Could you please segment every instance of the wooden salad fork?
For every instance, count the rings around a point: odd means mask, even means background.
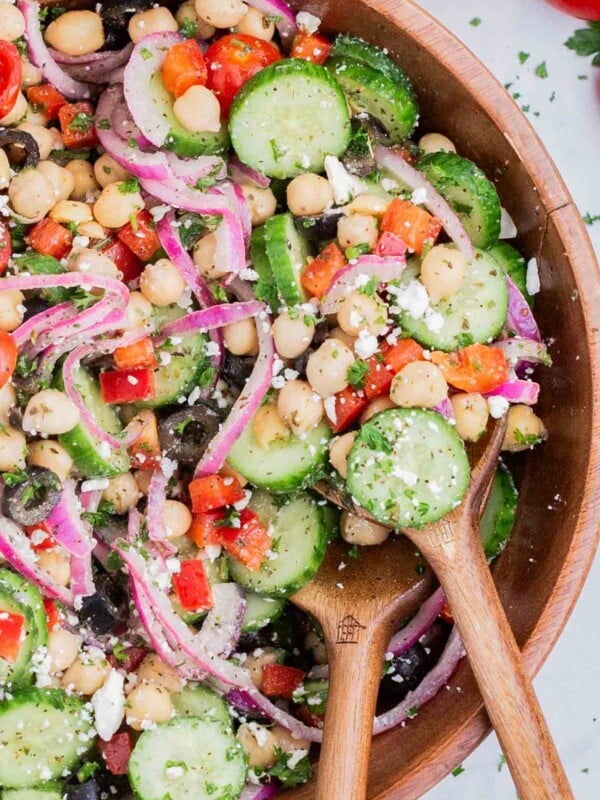
[[[419,552],[432,568],[444,590],[489,715],[501,745],[521,800],[573,800],[573,795],[492,578],[481,541],[479,519],[487,501],[506,428],[506,418],[494,422],[484,440],[470,448],[471,482],[461,505],[440,520],[418,529],[401,529],[407,539],[393,538],[380,547],[363,548],[347,577],[338,570],[339,552],[332,548],[316,577],[291,600],[314,616],[323,627],[330,663],[330,684],[322,749],[317,778],[316,800],[363,800],[366,796],[368,764],[373,717],[385,647],[402,614],[395,614],[394,568],[406,575],[406,563]],[[370,515],[323,481],[314,488],[334,503],[370,520]],[[342,592],[335,584],[342,582],[349,591]],[[416,584],[412,591],[421,592],[423,584]],[[350,647],[344,641],[345,635],[353,639]],[[407,583],[398,587],[409,594]]]

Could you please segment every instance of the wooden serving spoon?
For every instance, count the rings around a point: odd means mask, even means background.
[[[481,543],[479,520],[489,494],[506,426],[505,419],[495,422],[485,440],[470,449],[472,470],[469,488],[461,504],[442,519],[418,529],[401,529],[414,545],[433,568],[445,592],[491,720],[497,734],[521,800],[574,800],[571,790],[495,586]],[[378,570],[393,572],[397,564],[389,564],[393,553],[382,547],[364,548],[356,564],[357,579],[343,601],[336,591],[336,581],[345,581],[330,566],[336,562],[329,559],[316,578],[295,596],[294,601],[318,619],[323,626],[330,662],[330,687],[317,783],[317,800],[365,800],[367,772],[373,716],[383,654],[391,630],[386,611],[394,605],[393,591],[386,592],[378,606],[374,599],[378,589],[373,580]],[[373,518],[323,481],[314,487],[331,501],[367,519]],[[348,613],[352,628],[359,619],[366,627],[353,635],[359,642],[351,647],[339,643],[338,627]]]

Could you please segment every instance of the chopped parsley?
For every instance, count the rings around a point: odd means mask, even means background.
[[[576,30],[573,35],[565,42],[565,46],[573,51],[578,55],[585,57],[592,56],[592,66],[600,66],[600,21],[589,21],[586,28]]]
[[[36,358],[31,359],[21,353],[18,357],[15,372],[22,378],[28,378],[36,372],[38,365]]]
[[[475,17],[471,19],[469,24],[473,27],[478,27],[480,26],[482,22],[481,18],[477,17]]]
[[[375,293],[379,284],[379,281],[377,277],[371,277],[364,285],[360,287],[359,292],[362,294],[369,296],[373,296]]]
[[[68,125],[69,130],[84,133],[88,132],[94,126],[94,117],[92,114],[85,112],[78,112]]]
[[[540,78],[544,79],[548,78],[548,73],[547,66],[545,60],[536,67],[535,71],[535,75]]]
[[[584,215],[583,216],[583,221],[584,221],[586,225],[590,226],[594,224],[595,222],[600,221],[600,214],[596,215],[593,215],[589,212]]]
[[[457,777],[463,773],[464,771],[465,773],[465,768],[461,765],[460,765],[451,772],[452,776]]]
[[[118,571],[124,566],[124,562],[118,552],[112,550],[108,555],[107,559],[106,564],[107,569],[111,571]]]
[[[354,544],[350,549],[348,552],[348,556],[351,558],[357,559],[359,556],[359,550],[358,545]]]
[[[127,650],[121,642],[117,642],[114,646],[112,653],[113,656],[116,661],[121,663],[128,660],[128,655]]]
[[[506,763],[506,759],[504,755],[501,755],[499,760],[498,767],[498,772],[501,772],[503,768]]]
[[[417,717],[419,712],[419,708],[416,706],[411,706],[407,711],[407,716],[409,719],[413,719]]]
[[[139,51],[140,54],[144,60],[149,60],[153,58],[153,53],[146,47],[141,47]]]
[[[366,378],[369,372],[370,368],[369,364],[365,361],[361,359],[357,359],[347,370],[347,379],[350,385],[351,385],[355,388],[364,388]]]
[[[225,302],[228,300],[227,294],[224,288],[220,283],[212,287],[212,292],[215,299]]]
[[[102,130],[110,130],[112,126],[109,120],[105,118],[103,118],[97,123],[97,127]]]
[[[217,183],[222,170],[221,164],[217,163],[209,172],[207,175],[197,181],[196,185],[196,189],[203,191],[212,187]]]
[[[519,64],[523,64],[529,59],[530,55],[531,54],[523,51],[520,51],[518,54]]]
[[[196,38],[198,31],[198,23],[190,18],[186,18],[181,25],[179,31],[181,34],[187,38]]]
[[[359,435],[362,441],[370,448],[381,453],[390,454],[392,451],[391,445],[382,432],[373,424],[368,422],[362,426]]]
[[[285,149],[279,147],[275,139],[270,139],[269,142],[273,155],[274,159],[277,161],[284,157],[286,152]]]
[[[101,500],[96,511],[94,512],[86,511],[82,513],[82,518],[86,520],[93,528],[98,528],[106,526],[111,523],[111,516],[116,514],[115,506],[112,502],[105,500]]]
[[[530,434],[524,434],[520,429],[516,428],[515,431],[515,440],[519,445],[523,445],[528,447],[533,446],[541,441],[540,437],[538,435],[529,433]]]
[[[24,470],[19,470],[14,472],[6,472],[2,474],[3,481],[7,486],[12,487],[17,486],[25,482],[28,478],[28,473]]]
[[[371,252],[371,246],[367,243],[362,243],[350,247],[345,250],[345,255],[347,260],[351,261],[358,258]]]
[[[302,758],[292,767],[289,766],[289,762],[293,757],[293,753],[288,753],[276,747],[276,753],[277,759],[276,763],[269,771],[270,776],[279,780],[283,787],[288,788],[307,783],[311,776],[312,771],[308,755],[306,755]]]
[[[119,187],[119,192],[124,194],[140,192],[141,188],[139,180],[135,177],[130,178],[130,179],[120,182]]]

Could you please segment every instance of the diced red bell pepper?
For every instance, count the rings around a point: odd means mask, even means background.
[[[435,242],[442,228],[440,220],[430,214],[423,208],[407,200],[395,197],[386,210],[381,223],[381,231],[394,233],[399,237],[417,254],[421,254],[425,242]]]
[[[211,585],[207,577],[202,561],[198,559],[180,561],[180,571],[174,574],[172,579],[178,601],[184,610],[189,611],[209,610],[214,604]]]
[[[216,523],[224,518],[225,514],[224,510],[217,510],[193,515],[193,521],[191,526],[186,535],[200,548],[221,543],[221,536],[222,526],[218,526]]]
[[[23,640],[24,616],[0,609],[0,657],[13,664],[17,661]]]
[[[119,669],[127,673],[135,672],[143,660],[150,651],[145,647],[137,647],[133,646],[122,650],[122,656],[117,657],[112,653],[107,656],[107,659],[114,668]]]
[[[143,263],[124,242],[117,238],[112,241],[100,250],[105,255],[113,261],[122,275],[122,280],[126,283],[134,280],[140,276],[143,269]]]
[[[265,695],[273,697],[279,697],[291,699],[294,691],[300,687],[304,678],[305,673],[301,670],[295,668],[277,664],[267,664],[263,667],[262,678],[262,690]]]
[[[394,373],[381,354],[376,354],[367,359],[369,370],[365,377],[363,390],[366,397],[370,400],[377,398],[388,393],[390,387],[394,376]]]
[[[114,404],[138,402],[150,399],[155,396],[154,375],[153,370],[148,368],[139,368],[137,369],[112,371],[100,373],[99,378],[103,402],[110,404]]]
[[[32,548],[36,551],[51,549],[57,545],[52,534],[52,529],[45,520],[37,524],[29,526],[25,526],[25,530],[30,539]]]
[[[358,391],[351,386],[349,386],[335,395],[335,421],[326,418],[334,433],[339,433],[352,425],[358,419],[369,402],[364,392]]]
[[[0,389],[6,384],[13,374],[17,364],[18,354],[18,350],[12,335],[5,331],[0,331]]]
[[[208,76],[207,64],[199,44],[193,39],[189,39],[171,46],[167,51],[162,68],[162,77],[165,88],[177,98],[181,97],[190,87],[197,85],[205,86]]]
[[[415,340],[408,338],[399,341],[394,345],[386,343],[381,346],[381,350],[385,363],[390,366],[394,374],[398,373],[408,364],[414,361],[424,359],[424,353],[423,349]]]
[[[117,235],[120,240],[137,256],[143,261],[149,261],[161,246],[156,230],[154,220],[148,211],[142,210],[137,215],[133,224],[131,222],[120,228]]]
[[[316,33],[313,34],[301,32],[295,36],[290,54],[291,58],[303,59],[318,64],[323,64],[327,59],[331,51],[333,44],[325,37]]]
[[[320,254],[309,263],[301,275],[301,284],[306,291],[313,296],[320,298],[324,296],[332,282],[336,273],[342,269],[347,265],[347,261],[344,255],[338,246],[333,241],[323,249]]]
[[[240,501],[246,496],[238,480],[233,477],[225,477],[216,474],[195,479],[189,483],[188,488],[194,513],[200,513],[215,510]]]
[[[43,603],[46,616],[48,632],[51,632],[61,625],[62,617],[57,605],[53,600],[44,597]]]
[[[97,146],[98,141],[94,125],[94,108],[89,102],[66,103],[58,110],[58,117],[65,148],[91,148]]]
[[[22,78],[22,60],[18,49],[14,43],[0,39],[0,119],[6,116],[15,106],[21,88]]]
[[[254,512],[247,508],[240,513],[240,527],[222,527],[220,534],[220,541],[229,554],[245,565],[250,571],[257,571],[267,558],[271,545],[271,539],[266,528]]]
[[[4,223],[0,222],[0,275],[4,272],[9,262],[12,253],[12,249],[10,233],[8,228]]]
[[[131,461],[131,467],[144,470],[151,470],[155,469],[159,466],[161,457],[161,450],[158,432],[156,416],[151,410],[143,410],[128,424],[128,429],[137,424],[143,424],[142,431],[136,440],[129,446],[128,451]]]
[[[431,361],[439,367],[448,383],[455,388],[468,392],[486,393],[492,391],[509,379],[509,368],[507,360],[502,350],[482,344],[473,344],[453,353],[445,353],[437,351],[432,352]]]
[[[128,731],[117,732],[109,741],[99,739],[97,745],[108,771],[114,775],[126,775],[128,770],[128,766],[133,746],[131,735]]]
[[[58,223],[48,218],[45,218],[35,225],[29,233],[27,238],[30,245],[35,251],[43,255],[51,256],[59,260],[65,257],[71,249],[73,240],[73,235],[69,230]]]
[[[380,236],[376,245],[375,251],[375,255],[382,257],[401,257],[407,252],[407,245],[401,237],[390,231],[385,231]]]
[[[114,353],[114,359],[116,364],[119,369],[129,369],[139,367],[155,367],[157,362],[152,341],[148,336],[134,343],[123,347],[117,348]]]
[[[68,102],[59,91],[50,84],[40,84],[42,85],[32,86],[27,89],[27,95],[29,102],[43,112],[48,119],[52,121],[57,119],[59,110]]]

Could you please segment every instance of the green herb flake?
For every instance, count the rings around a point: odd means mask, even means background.
[[[531,54],[523,51],[520,51],[518,54],[519,63],[524,65],[529,58]]]
[[[408,719],[413,719],[417,717],[419,712],[419,708],[417,706],[413,706],[409,708],[407,712],[406,711]]]
[[[359,550],[358,545],[354,544],[350,549],[348,552],[348,556],[351,558],[357,559],[359,556]]]
[[[94,118],[92,114],[85,112],[78,112],[67,126],[69,130],[84,133],[88,132],[94,126]]]
[[[2,474],[2,478],[4,482],[7,486],[12,487],[17,486],[25,482],[28,478],[28,473],[24,470],[20,470],[13,472],[6,472]]]
[[[304,756],[292,769],[289,765],[290,753],[284,751],[276,747],[276,754],[277,760],[275,764],[269,771],[270,776],[279,780],[283,787],[288,788],[300,785],[308,782],[312,774],[312,770],[308,756]]]
[[[548,73],[547,66],[545,60],[536,67],[535,71],[535,75],[540,78],[544,79],[548,78]]]
[[[589,212],[584,215],[583,216],[583,221],[584,221],[586,225],[590,226],[594,224],[595,222],[600,221],[600,214],[596,215],[593,215]]]
[[[380,430],[372,423],[369,422],[363,425],[359,433],[360,439],[371,449],[380,453],[391,454],[392,450],[390,443]]]
[[[482,20],[478,17],[475,17],[470,20],[469,24],[473,27],[478,27],[482,24]]]
[[[180,27],[179,32],[187,38],[195,38],[198,33],[198,23],[191,18],[185,18],[183,22]]]
[[[368,254],[371,252],[371,247],[367,242],[349,247],[345,251],[345,256],[348,261],[352,261],[359,258],[360,256]]]
[[[356,388],[364,388],[366,378],[369,372],[370,368],[369,364],[365,361],[361,359],[357,359],[347,370],[347,379],[349,384]]]
[[[105,118],[102,119],[97,122],[97,127],[101,130],[110,130],[112,126],[109,120]]]
[[[516,428],[514,434],[516,443],[523,446],[531,447],[539,443],[541,440],[539,436],[535,434],[524,434],[520,429]]]
[[[457,777],[463,773],[464,771],[465,773],[465,768],[461,765],[460,764],[457,768],[452,771],[452,776]]]
[[[133,193],[140,192],[141,188],[138,178],[133,177],[119,183],[119,192],[123,194],[128,194]]]
[[[566,47],[574,51],[577,55],[585,57],[592,56],[592,66],[600,66],[600,21],[589,21],[586,28],[576,30],[572,36],[564,43]]]
[[[501,755],[499,760],[498,767],[498,772],[501,772],[503,768],[506,763],[506,757],[503,755]]]
[[[124,562],[118,552],[112,550],[108,555],[106,563],[107,569],[111,571],[118,571],[124,566]]]
[[[144,60],[149,60],[153,58],[153,53],[146,47],[141,47],[139,51],[140,54]]]

